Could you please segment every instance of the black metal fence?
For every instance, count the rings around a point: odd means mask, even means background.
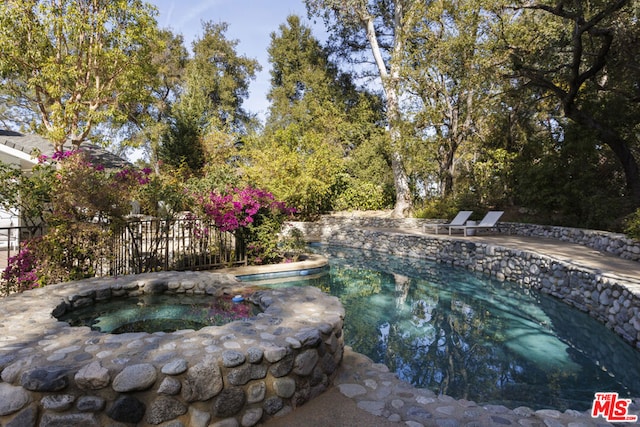
[[[109,275],[136,274],[164,270],[206,270],[248,264],[244,243],[231,233],[221,231],[208,221],[196,219],[162,220],[154,219],[141,221],[130,221],[114,233],[113,251]]]
[[[152,219],[130,221],[112,231],[112,239],[106,251],[96,251],[99,259],[83,260],[84,264],[91,262],[91,270],[98,276],[135,274],[165,270],[203,270],[221,268],[248,264],[244,242],[231,233],[221,231],[208,221],[197,219],[186,219],[168,220]],[[27,241],[35,236],[34,231],[26,227],[0,228],[0,272],[7,266],[9,258],[18,254],[22,242]]]

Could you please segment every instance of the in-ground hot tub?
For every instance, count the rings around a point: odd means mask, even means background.
[[[344,311],[338,299],[327,295],[312,287],[291,289],[259,290],[239,282],[233,276],[206,272],[165,272],[115,278],[92,279],[42,288],[4,298],[0,310],[0,424],[97,426],[117,422],[156,425],[169,421],[179,421],[186,425],[207,425],[221,421],[251,426],[272,416],[285,413],[316,396],[329,386],[341,360],[344,346],[342,332]],[[85,327],[73,327],[55,318],[82,307],[98,305],[113,298],[160,294],[189,294],[203,298],[243,295],[264,311],[244,320],[238,320],[222,325],[168,332],[107,334]]]
[[[58,319],[66,322],[73,326],[87,326],[100,332],[116,334],[132,332],[174,332],[178,330],[189,329],[197,330],[209,326],[219,326],[238,320],[247,321],[261,312],[260,307],[241,295],[189,295],[167,292],[160,294],[147,294],[135,296],[115,298],[65,312]]]

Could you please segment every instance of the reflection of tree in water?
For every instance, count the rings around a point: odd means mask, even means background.
[[[366,353],[375,360],[383,362],[401,378],[418,387],[427,388],[437,392],[482,402],[499,401],[503,403],[515,400],[516,405],[528,403],[531,394],[539,391],[534,385],[522,386],[543,374],[549,380],[562,373],[558,372],[542,373],[531,363],[504,350],[505,336],[493,332],[502,329],[503,321],[497,318],[490,309],[471,295],[453,291],[447,292],[434,286],[426,286],[418,280],[403,278],[400,286],[394,289],[410,288],[407,298],[411,304],[393,303],[394,310],[386,310],[385,322],[377,321],[378,339],[374,348]],[[354,336],[371,336],[370,326],[362,325],[369,330],[365,333],[356,329]],[[545,380],[545,387],[553,384]]]
[[[480,342],[486,339],[483,326],[488,315],[486,311],[477,312],[456,295],[441,295],[435,287],[420,287],[420,295],[415,295],[418,285],[415,280],[399,274],[390,275],[363,270],[333,266],[331,283],[327,286],[334,295],[338,295],[349,310],[345,324],[345,335],[350,345],[377,361],[385,363],[402,378],[414,385],[449,394],[455,391],[457,396],[470,398],[470,387],[481,391],[497,381],[496,367],[500,366],[500,355],[491,355],[497,350],[468,342]],[[406,303],[407,299],[414,302]]]
[[[455,295],[449,294],[440,295],[435,288],[426,289],[419,295],[415,295],[416,286],[412,286],[413,302],[410,308],[410,316],[405,320],[406,313],[399,312],[397,318],[390,322],[389,335],[385,344],[386,350],[385,362],[402,378],[419,387],[429,388],[440,393],[456,395],[461,398],[478,398],[476,390],[480,391],[492,388],[497,379],[495,367],[500,366],[500,358],[494,354],[496,347],[487,347],[477,344],[486,340],[483,326],[486,321],[487,311],[476,311]]]
[[[573,324],[559,317],[539,301],[548,302],[566,315],[572,315],[566,306],[548,297],[513,284],[496,282],[469,272],[432,264],[423,260],[401,259],[365,252],[343,261],[330,252],[333,276],[327,290],[341,299],[347,308],[344,334],[348,344],[378,362],[383,362],[400,377],[417,386],[483,403],[498,403],[514,407],[521,406],[588,409],[596,387],[607,385],[623,394],[626,389],[619,380],[606,380],[607,373],[598,368],[590,355],[597,343],[581,342],[579,347],[564,337],[571,335],[569,329],[557,336],[549,330],[556,323]],[[590,384],[583,383],[586,369],[593,378]],[[640,361],[637,352],[629,358],[633,366],[633,360]],[[577,325],[586,325],[589,319],[580,319]],[[368,270],[374,265],[377,271]]]
[[[395,286],[395,304],[397,309],[401,309],[405,304],[407,300],[411,286],[411,282],[409,277],[400,274],[394,273],[393,275]]]
[[[339,297],[342,303],[349,308],[344,327],[345,335],[349,341],[349,345],[360,348],[360,352],[370,355],[375,353],[375,349],[377,344],[378,330],[380,326],[380,319],[394,311],[393,299],[385,297],[390,293],[389,281],[385,280],[384,273],[377,272],[365,269],[339,266],[332,266],[330,281],[323,286],[324,291]]]

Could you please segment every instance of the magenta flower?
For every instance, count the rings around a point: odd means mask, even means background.
[[[57,161],[66,159],[78,153],[78,151],[76,150],[69,150],[67,151],[56,151],[52,156],[52,160]]]
[[[35,255],[27,245],[24,245],[18,254],[8,259],[8,265],[1,275],[2,279],[15,285],[17,290],[20,291],[31,289],[38,286],[36,268],[36,259]]]
[[[227,191],[225,195],[211,192],[206,203],[203,197],[197,197],[202,202],[205,213],[214,221],[215,225],[223,231],[234,231],[255,224],[260,216],[269,212],[286,216],[290,216],[293,211],[285,206],[284,202],[277,202],[272,194],[266,191],[250,187],[246,187],[242,189],[234,188]]]

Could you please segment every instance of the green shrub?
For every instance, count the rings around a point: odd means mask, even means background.
[[[56,152],[51,158],[39,156],[37,191],[33,206],[40,206],[41,216],[47,225],[47,233],[42,237],[29,243],[14,260],[8,276],[2,278],[8,291],[22,291],[33,287],[94,276],[102,265],[109,262],[112,233],[108,226],[121,222],[131,209],[130,200],[135,191],[149,183],[151,170],[122,169],[116,172],[108,171],[102,166],[94,163],[81,151]],[[32,194],[28,191],[34,186],[34,180],[21,180],[17,190],[19,195]]]
[[[150,175],[149,182],[145,185],[138,186],[132,197],[140,203],[141,213],[163,219],[173,219],[179,211],[187,210],[188,198],[183,183],[179,181],[179,177],[167,174],[163,175],[154,175]]]
[[[435,198],[426,201],[421,207],[416,209],[415,215],[417,218],[434,219],[449,219],[454,217],[461,208],[458,205],[453,198],[441,199],[443,198]]]
[[[80,222],[60,223],[48,231],[34,248],[37,259],[37,266],[38,284],[44,285],[82,279],[95,276],[103,264],[110,258],[112,232],[99,224]]]
[[[626,218],[625,222],[625,226],[624,230],[626,234],[635,239],[640,240],[640,209],[638,209]]]
[[[306,246],[306,242],[304,238],[304,234],[298,228],[290,228],[287,232],[283,233],[280,237],[278,245],[281,252],[286,260],[294,261],[298,261],[301,255],[305,252]]]
[[[348,179],[346,187],[343,191],[338,194],[333,204],[333,209],[337,211],[360,210],[379,210],[389,207],[390,201],[387,200],[383,186],[370,182],[366,182],[354,179]]]

